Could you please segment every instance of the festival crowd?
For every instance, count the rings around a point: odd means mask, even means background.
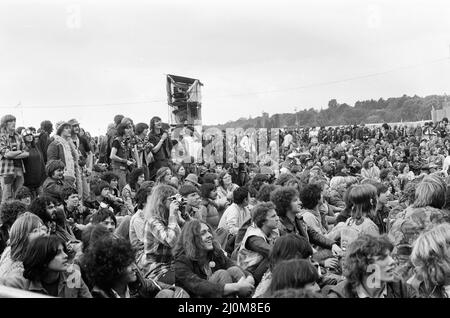
[[[383,124],[379,127],[358,126],[282,129],[268,145],[267,155],[276,148],[276,160],[251,160],[252,145],[247,134],[238,143],[244,150],[243,162],[227,163],[209,156],[207,160],[178,160],[176,148],[193,149],[185,141],[196,140],[204,150],[207,143],[190,127],[183,128],[182,138],[174,138],[160,118],[154,116],[147,125],[117,114],[103,137],[92,137],[76,119],[55,123],[43,121],[39,127],[17,127],[14,115],[4,115],[0,122],[0,185],[1,189],[0,250],[0,285],[48,296],[70,298],[222,298],[450,298],[450,192],[448,170],[450,163],[450,126],[446,118],[439,122],[413,126]]]

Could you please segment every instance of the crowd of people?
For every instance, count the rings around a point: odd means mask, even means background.
[[[14,115],[4,115],[0,122],[0,184],[1,188],[0,265],[0,285],[55,297],[140,298],[263,298],[450,298],[450,192],[448,170],[450,166],[450,126],[446,117],[440,122],[411,127],[383,125],[379,127],[358,126],[284,129],[279,130],[277,170],[272,161],[249,161],[251,148],[246,149],[243,163],[225,163],[221,161],[180,161],[174,154],[180,144],[159,117],[152,117],[149,123],[136,123],[122,115],[116,115],[104,137],[93,137],[74,119],[53,124],[49,121],[42,122],[40,127],[17,127]],[[194,129],[186,129],[185,139],[194,136]]]

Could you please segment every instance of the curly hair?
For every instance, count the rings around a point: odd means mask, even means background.
[[[319,275],[317,270],[312,264],[309,260],[297,259],[290,259],[292,260],[282,261],[276,265],[272,272],[272,278],[271,283],[269,287],[269,292],[272,293],[279,290],[289,288],[304,288],[308,284],[316,282],[319,278]]]
[[[21,186],[19,189],[18,187],[15,197],[17,200],[21,200],[25,198],[32,198],[33,196],[30,189],[29,188],[25,186]]]
[[[71,186],[64,186],[61,192],[61,199],[64,201],[68,200],[68,199],[70,196],[75,194],[78,195],[78,190]]]
[[[259,228],[261,228],[264,224],[267,218],[267,215],[270,210],[274,210],[275,209],[275,205],[271,202],[261,202],[263,203],[259,203],[252,208],[251,214],[252,222]]]
[[[48,274],[48,265],[55,257],[58,253],[59,246],[62,245],[64,252],[68,254],[66,243],[59,237],[55,235],[51,235],[49,236],[42,236],[35,239],[30,242],[24,256],[23,263],[24,268],[23,277],[32,281],[42,281],[40,280]]]
[[[145,208],[144,216],[147,221],[151,216],[162,220],[167,221],[169,217],[169,210],[166,206],[166,200],[171,196],[175,195],[177,192],[177,190],[171,186],[162,184],[154,187],[150,197],[149,208]]]
[[[25,212],[27,208],[25,204],[19,201],[14,200],[14,201],[5,202],[5,203],[1,205],[0,210],[0,218],[2,225],[7,227],[11,227],[14,222],[19,215]]]
[[[210,232],[214,237],[214,233],[210,225],[205,222],[198,220],[194,219],[184,224],[179,238],[173,250],[173,255],[176,257],[183,254],[190,260],[200,262],[198,263],[203,263],[207,261],[207,255],[208,253],[204,251],[202,247],[201,230],[201,224],[208,226]],[[220,246],[214,238],[213,241],[213,253],[221,250]]]
[[[108,218],[111,218],[117,227],[117,221],[115,216],[113,212],[107,208],[102,208],[93,214],[91,220],[92,224],[99,224],[104,221]]]
[[[129,176],[129,182],[128,182],[131,188],[136,191],[138,190],[138,187],[137,182],[139,178],[141,175],[145,175],[144,173],[144,169],[142,166],[141,168],[137,168],[132,171]]]
[[[322,189],[321,188],[318,184],[307,184],[307,185],[303,187],[300,191],[299,195],[300,199],[302,202],[303,207],[307,209],[314,209],[317,205],[319,202],[321,198]]]
[[[280,217],[285,217],[290,208],[292,202],[294,198],[299,197],[298,191],[294,188],[286,187],[281,187],[283,188],[279,188],[272,192],[270,196],[270,200],[275,204],[277,213]]]
[[[101,224],[90,224],[83,230],[81,240],[83,244],[83,253],[84,253],[100,239],[103,237],[108,236],[113,234],[103,225]]]
[[[56,205],[56,201],[51,197],[47,196],[44,195],[36,198],[33,200],[29,208],[29,211],[34,214],[41,218],[45,225],[46,224],[51,221],[52,221],[52,217],[47,211],[47,206],[52,203]]]
[[[256,191],[259,191],[264,184],[265,182],[269,182],[269,178],[267,175],[258,173],[259,174],[256,174],[252,180],[251,185]]]
[[[127,267],[133,263],[135,259],[135,252],[132,247],[130,242],[120,237],[106,236],[100,239],[91,246],[84,255],[83,260],[83,267],[86,271],[87,276],[93,284],[105,290],[112,288],[115,283],[124,273]]]
[[[104,181],[105,181],[109,184],[114,180],[118,181],[119,180],[119,176],[112,172],[108,171],[104,173],[103,173],[100,178]]]
[[[367,267],[374,262],[373,257],[379,256],[384,257],[387,251],[393,251],[393,244],[386,235],[378,236],[374,236],[366,234],[362,234],[351,243],[349,245],[345,255],[342,268],[344,277],[345,276],[349,284],[352,288],[356,288],[361,283],[368,273]]]
[[[263,184],[259,190],[256,196],[256,200],[259,202],[269,202],[271,193],[276,189],[280,187],[272,184]]]
[[[425,282],[425,288],[429,291],[438,286],[439,292],[446,285],[450,274],[450,256],[448,252],[450,245],[450,224],[444,223],[435,226],[431,229],[421,234],[415,241],[411,255],[411,260],[419,277]]]

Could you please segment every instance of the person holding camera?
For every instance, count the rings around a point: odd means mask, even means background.
[[[147,199],[147,203],[143,210],[144,217],[146,221],[144,231],[144,256],[138,266],[143,270],[145,277],[158,280],[168,284],[172,284],[176,281],[172,265],[173,261],[172,250],[181,232],[180,224],[184,223],[180,210],[180,202],[174,198],[177,193],[176,189],[168,185],[158,185],[153,189],[152,193]]]
[[[202,201],[198,190],[195,186],[186,184],[180,187],[179,193],[182,197],[183,201],[185,215],[187,215],[191,218],[193,218],[201,220],[206,221],[206,215],[202,215],[201,205]]]
[[[149,164],[150,174],[150,179],[153,180],[154,179],[159,168],[164,167],[169,167],[169,163],[171,152],[173,146],[168,132],[163,130],[161,118],[155,116],[151,119],[150,124],[150,132],[148,137],[148,141],[155,146],[150,150],[153,154],[154,158],[154,162]]]

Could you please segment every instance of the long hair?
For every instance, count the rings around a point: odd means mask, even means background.
[[[272,272],[272,279],[269,288],[270,293],[280,290],[288,288],[297,288],[295,289],[304,288],[308,284],[316,282],[319,278],[319,275],[316,268],[312,264],[309,260],[297,259],[290,259],[292,260],[283,261],[276,265]]]
[[[150,128],[151,132],[154,132],[155,130],[155,124],[157,121],[161,121],[161,118],[156,116],[155,116],[151,118],[150,123]]]
[[[420,235],[415,242],[413,248],[411,255],[411,260],[419,277],[424,281],[426,290],[430,291],[435,287],[437,287],[439,292],[445,284],[446,285],[450,276],[450,254],[448,253],[450,245],[450,224],[444,223],[436,226]]]
[[[210,225],[205,222],[195,219],[184,224],[182,229],[181,234],[177,242],[173,251],[173,255],[176,257],[183,254],[190,260],[200,262],[198,263],[203,263],[207,261],[207,254],[202,247],[201,232],[201,224],[204,224],[208,226],[210,232],[214,235],[214,233]],[[218,244],[214,238],[213,240],[213,251],[217,251],[221,249]]]
[[[444,206],[446,198],[446,189],[447,187],[444,179],[436,175],[428,175],[419,183],[416,189],[415,194],[415,200],[413,206],[416,207],[421,207],[430,206],[435,208],[440,209]]]
[[[65,253],[68,254],[67,248],[65,243],[62,239],[55,235],[51,235],[49,236],[44,236],[36,238],[35,240],[31,241],[26,251],[23,262],[24,270],[23,277],[32,281],[40,281],[48,274],[48,265],[55,257],[58,253],[59,246],[62,245]]]
[[[280,237],[276,240],[273,246],[269,256],[270,268],[272,269],[281,261],[293,259],[297,258],[302,259],[307,259],[313,255],[313,250],[310,244],[307,239],[298,235],[292,233]]]
[[[150,195],[149,207],[148,209],[144,208],[146,212],[144,216],[147,221],[150,217],[154,217],[166,222],[168,221],[169,215],[169,210],[166,206],[166,201],[169,197],[174,195],[177,193],[176,189],[168,185],[161,184],[155,187],[154,186],[151,196]]]
[[[365,277],[371,273],[367,271],[367,267],[374,262],[373,257],[378,256],[384,256],[387,251],[393,251],[393,244],[386,235],[380,236],[374,236],[366,234],[362,234],[351,243],[349,245],[345,255],[342,268],[343,270],[343,274],[347,279],[350,287],[355,288],[362,283]]]
[[[158,169],[156,174],[155,181],[157,184],[161,184],[161,182],[165,177],[167,175],[170,173],[171,173],[171,169],[168,167],[162,167]]]
[[[368,184],[359,184],[361,185],[356,185],[352,187],[350,191],[348,196],[348,200],[350,201],[353,206],[352,210],[352,214],[351,216],[355,219],[360,219],[365,216],[372,212],[375,208],[377,204],[377,191],[374,185]]]
[[[26,250],[29,244],[28,236],[36,229],[44,225],[42,221],[39,217],[34,214],[30,212],[25,212],[23,215],[19,216],[12,226],[10,232],[11,259],[14,261],[23,261]]]

